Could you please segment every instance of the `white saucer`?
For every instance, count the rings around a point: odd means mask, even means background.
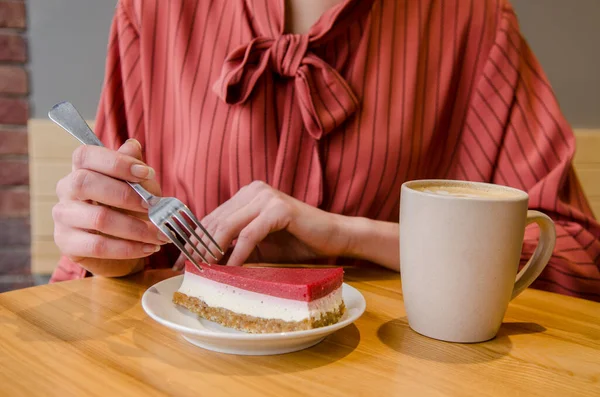
[[[146,290],[142,298],[142,307],[149,316],[159,323],[180,333],[184,339],[197,346],[210,350],[223,353],[243,355],[268,355],[288,353],[304,349],[315,345],[323,340],[328,335],[352,323],[362,315],[366,308],[366,301],[360,292],[347,284],[343,284],[343,298],[346,308],[346,312],[338,323],[324,327],[308,330],[281,333],[259,334],[251,334],[224,327],[220,325],[202,318],[177,305],[172,302],[173,293],[178,290],[183,279],[183,274],[160,282]]]

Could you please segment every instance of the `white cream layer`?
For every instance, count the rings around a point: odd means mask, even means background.
[[[213,281],[194,274],[186,272],[178,292],[203,300],[208,306],[223,308],[238,313],[266,319],[279,319],[287,322],[304,320],[310,317],[318,318],[323,314],[337,309],[342,302],[342,286],[329,294],[312,302],[300,301],[276,297],[240,289],[235,287]]]

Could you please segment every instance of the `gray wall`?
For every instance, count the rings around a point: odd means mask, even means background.
[[[600,128],[600,0],[511,0],[519,18],[521,29],[549,78],[563,110],[567,118],[574,127],[587,128]]]
[[[114,6],[118,0],[28,0],[30,24],[30,47],[31,57],[33,117],[46,117],[46,112],[56,101],[65,100],[73,101],[87,118],[94,118],[103,77],[107,37]],[[522,30],[546,72],[568,119],[574,127],[600,128],[600,43],[600,0],[512,0],[520,20]]]
[[[103,79],[106,49],[111,20],[117,0],[27,0],[29,24],[30,67],[32,86],[32,118],[47,118],[47,112],[54,104],[63,100],[68,100],[74,103],[86,118],[94,118]]]

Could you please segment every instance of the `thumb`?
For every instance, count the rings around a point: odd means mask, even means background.
[[[118,150],[118,152],[135,158],[139,160],[143,160],[143,156],[141,143],[135,139],[129,138]]]
[[[135,158],[139,160],[144,161],[143,157],[142,146],[140,142],[133,138],[129,138],[118,150],[118,152]],[[151,193],[155,195],[161,195],[161,189],[159,184],[155,177],[140,184]]]

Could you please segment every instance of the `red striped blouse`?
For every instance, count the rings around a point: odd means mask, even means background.
[[[117,7],[108,47],[106,78],[97,117],[97,131],[107,146],[115,148],[132,136],[144,145],[147,162],[155,167],[165,195],[173,195],[188,203],[198,216],[206,214],[232,196],[242,186],[259,179],[292,196],[334,213],[398,222],[400,185],[405,181],[420,178],[448,178],[490,182],[518,187],[530,193],[530,207],[551,215],[556,222],[558,239],[554,256],[534,287],[600,301],[600,225],[595,221],[571,165],[575,144],[573,133],[562,113],[543,71],[521,35],[513,8],[506,0],[347,0],[325,13],[306,35],[284,34],[284,0],[209,1],[175,0],[160,5],[158,0],[121,0]],[[63,258],[54,275],[53,281],[85,276],[85,270]],[[171,266],[178,253],[165,248],[149,260],[152,267]],[[536,229],[528,229],[522,257],[529,258],[536,244]]]

